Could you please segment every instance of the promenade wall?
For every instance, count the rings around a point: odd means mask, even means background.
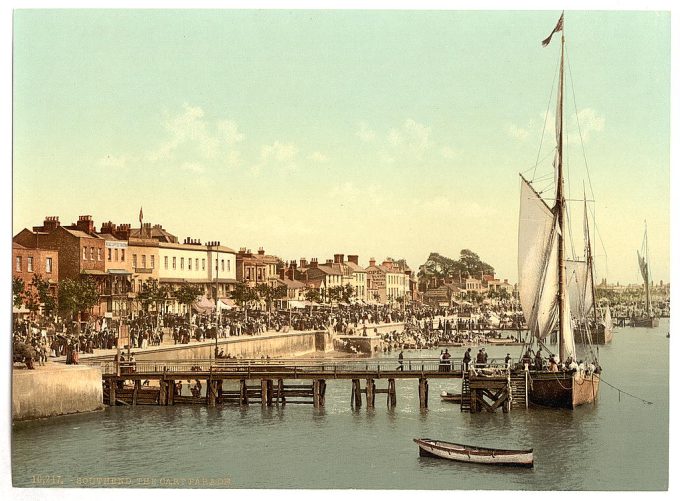
[[[276,333],[253,336],[242,336],[218,339],[217,344],[218,348],[224,351],[225,355],[239,356],[243,358],[259,358],[263,356],[276,357],[292,357],[305,355],[319,351],[326,352],[332,350],[333,344],[331,335],[322,331],[311,331],[307,332]],[[181,344],[157,347],[143,351],[135,351],[135,357],[138,361],[149,360],[166,360],[171,361],[178,360],[209,359],[214,357],[216,342],[207,341],[202,343],[193,343],[189,345]]]
[[[12,420],[20,420],[35,419],[70,414],[96,411],[104,408],[103,401],[102,375],[100,369],[95,367],[54,364],[50,363],[46,366],[37,366],[35,370],[19,369],[12,369]]]

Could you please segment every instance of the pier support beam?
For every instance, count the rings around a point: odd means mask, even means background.
[[[269,400],[268,389],[268,380],[264,379],[262,380],[261,381],[261,402],[262,406],[264,406],[268,405]]]
[[[217,395],[217,381],[213,380],[208,380],[207,385],[207,400],[208,406],[212,407],[216,407]]]
[[[373,378],[369,378],[366,382],[366,396],[367,408],[375,408],[375,394],[376,386]]]
[[[284,383],[283,379],[278,379],[277,384],[277,403],[280,403],[285,404],[284,387]]]
[[[315,379],[313,382],[313,403],[315,408],[322,408],[325,404],[325,391],[326,385],[325,380],[321,379]]]
[[[140,389],[141,385],[141,380],[135,380],[134,383],[134,387],[132,399],[132,404],[134,407],[137,403],[138,393]]]
[[[117,382],[113,379],[109,379],[108,381],[109,395],[109,405],[114,406],[116,405],[116,396]]]
[[[248,404],[247,383],[245,379],[241,379],[240,382],[240,392],[239,403],[242,405],[248,405]]]
[[[391,378],[389,379],[388,380],[388,392],[387,401],[388,407],[392,407],[396,406],[396,390],[395,379]]]
[[[424,409],[428,408],[428,395],[429,391],[428,382],[426,378],[419,378],[419,393],[420,409]]]
[[[168,386],[167,382],[163,379],[162,379],[160,380],[159,381],[159,398],[158,402],[160,406],[164,406],[167,405],[167,396]]]
[[[351,402],[355,408],[359,408],[362,404],[361,390],[360,379],[352,379],[352,389]]]
[[[174,405],[174,397],[176,393],[176,382],[173,380],[169,380],[166,382],[167,386],[167,405]]]

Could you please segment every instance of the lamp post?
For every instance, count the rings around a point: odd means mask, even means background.
[[[213,251],[214,249],[216,255],[215,260],[215,291],[214,295],[215,303],[215,327],[214,325],[215,333],[215,351],[217,356],[218,336],[218,311],[219,272],[219,251],[220,241],[215,241],[207,243],[209,250]]]

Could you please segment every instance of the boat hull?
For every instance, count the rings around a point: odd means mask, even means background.
[[[639,318],[631,318],[630,322],[630,326],[635,327],[642,327],[651,328],[659,326],[659,319],[656,317],[643,317]]]
[[[441,400],[445,402],[449,402],[456,403],[460,404],[462,401],[462,394],[455,393],[443,392],[441,395]]]
[[[475,447],[452,443],[427,439],[414,439],[414,441],[419,447],[420,456],[429,457],[435,457],[460,462],[480,464],[510,466],[533,467],[533,450],[505,450]]]
[[[612,341],[613,333],[613,329],[602,324],[598,324],[597,329],[592,329],[590,332],[592,343],[596,345],[604,345],[609,343]],[[585,331],[579,327],[575,327],[573,331],[575,343],[587,344],[587,335]]]
[[[535,405],[572,409],[581,405],[593,403],[598,399],[600,378],[597,374],[584,375],[565,373],[540,372],[540,373],[530,373],[529,398],[530,402]]]

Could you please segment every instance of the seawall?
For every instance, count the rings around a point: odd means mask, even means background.
[[[12,420],[34,419],[100,410],[104,408],[103,401],[102,374],[100,368],[85,366],[75,366],[50,363],[46,366],[37,366],[35,370],[17,369],[12,370]]]

